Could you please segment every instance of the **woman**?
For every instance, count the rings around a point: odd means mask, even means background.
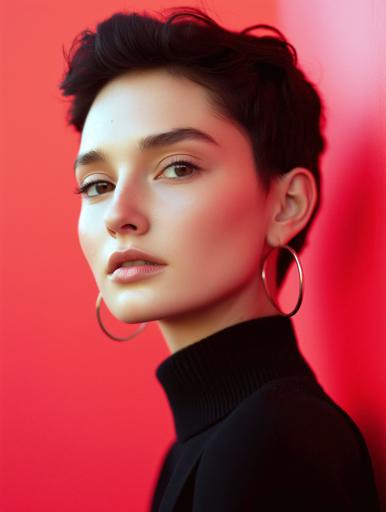
[[[67,55],[68,69],[59,87],[65,96],[73,96],[68,121],[81,135],[79,153],[75,163],[75,174],[82,200],[78,237],[100,291],[96,305],[98,324],[111,339],[122,341],[142,332],[148,321],[157,321],[171,353],[156,369],[157,377],[166,394],[175,421],[176,439],[167,452],[152,496],[151,511],[227,512],[296,510],[301,511],[377,511],[377,499],[369,454],[361,433],[348,415],[325,393],[298,348],[291,317],[298,311],[302,300],[303,276],[299,256],[320,204],[321,191],[319,159],[326,145],[321,130],[323,107],[317,91],[297,66],[296,50],[277,29],[260,24],[238,33],[223,28],[196,8],[178,8],[164,21],[140,13],[116,14],[99,24],[95,33],[84,30]],[[295,263],[300,275],[299,299],[291,312],[284,313],[275,300],[291,263]],[[136,333],[121,339],[105,328],[99,310],[102,297],[113,316],[127,323],[141,323]],[[257,36],[248,33],[256,27],[271,29],[276,35]]]

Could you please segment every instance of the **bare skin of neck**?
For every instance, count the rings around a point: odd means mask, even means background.
[[[226,327],[254,318],[276,315],[279,313],[271,303],[266,295],[260,275],[255,279],[250,281],[247,285],[223,299],[212,304],[206,304],[205,307],[190,311],[186,314],[159,320],[158,324],[164,338],[171,352],[173,353],[200,340],[205,337]],[[268,279],[275,274],[267,271],[268,289],[272,290],[274,286],[272,277]],[[271,267],[267,266],[267,270]]]

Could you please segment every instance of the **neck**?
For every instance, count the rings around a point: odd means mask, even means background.
[[[296,336],[291,319],[279,315],[254,319],[236,324],[215,333],[165,358],[156,368],[156,375],[166,394],[173,414],[178,440],[183,441],[195,434],[202,431],[228,414],[246,398],[268,382],[277,379],[293,377],[315,380],[314,374],[298,350]]]
[[[251,319],[269,316],[277,315],[278,311],[275,308],[269,301],[264,291],[254,279],[247,286],[235,293],[229,294],[221,300],[216,299],[211,305],[207,303],[196,308],[190,308],[188,312],[178,312],[174,315],[158,321],[159,328],[171,352],[174,353],[189,345],[193,344],[205,337],[226,327]]]

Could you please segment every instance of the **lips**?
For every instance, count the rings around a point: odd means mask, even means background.
[[[120,267],[123,262],[131,261],[136,260],[144,260],[152,264],[165,265],[165,262],[159,258],[144,252],[138,249],[132,248],[123,251],[119,251],[112,253],[108,261],[107,269],[107,273],[109,274],[113,273],[116,269]]]

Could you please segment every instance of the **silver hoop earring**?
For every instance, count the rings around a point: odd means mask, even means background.
[[[272,298],[268,290],[266,280],[266,273],[265,269],[268,257],[272,251],[267,255],[264,261],[262,268],[262,278],[264,286],[265,291],[271,303],[278,311],[282,316],[290,317],[294,315],[299,309],[302,302],[303,296],[303,289],[304,285],[303,271],[300,261],[296,253],[293,248],[288,245],[282,245],[272,249],[280,248],[287,249],[293,256],[297,265],[299,276],[299,294],[297,303],[294,309],[290,313],[286,314],[281,310],[279,309],[277,305]]]
[[[99,292],[96,303],[96,313],[98,322],[100,326],[104,333],[112,339],[116,341],[126,341],[136,336],[142,332],[145,328],[147,324],[147,322],[143,322],[136,330],[133,334],[132,334],[127,337],[118,337],[111,334],[105,327],[102,322],[100,314],[100,305],[102,300],[102,296],[101,292]]]

